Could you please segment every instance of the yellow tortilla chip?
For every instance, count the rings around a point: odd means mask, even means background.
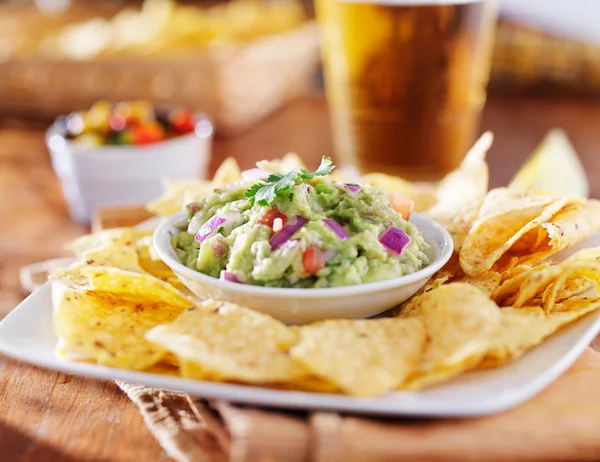
[[[436,194],[437,203],[425,213],[446,228],[453,238],[455,252],[459,251],[465,238],[476,219],[484,198],[488,190],[489,173],[485,157],[494,140],[491,132],[485,132],[469,151],[458,169],[450,173],[439,183]]]
[[[212,194],[214,190],[214,186],[211,181],[195,180],[175,180],[166,178],[162,181],[164,192],[162,196],[146,205],[146,209],[150,212],[158,216],[169,217],[184,209],[185,204],[192,201],[186,197],[191,194],[196,199]]]
[[[521,356],[528,350],[537,345],[565,325],[592,311],[600,308],[600,300],[596,298],[569,299],[559,306],[560,311],[549,313],[538,307],[504,308],[500,311],[501,315],[499,323],[493,337],[493,341],[480,367],[484,368],[496,367]]]
[[[498,189],[488,193],[480,211],[480,216],[466,238],[460,253],[461,266],[467,275],[474,277],[488,270],[493,269],[501,272],[509,266],[542,260],[572,244],[587,237],[600,228],[600,201],[573,198],[551,198],[544,196],[527,196],[509,192],[505,189]]]
[[[227,185],[242,180],[241,172],[238,164],[234,157],[227,157],[221,164],[215,173],[213,178],[212,183],[213,188]]]
[[[280,173],[287,173],[294,169],[308,169],[300,157],[295,153],[288,153],[281,158],[282,159],[265,160],[257,162],[256,164],[258,168],[271,172]]]
[[[543,297],[544,307],[545,311],[551,311],[555,310],[555,305],[560,299],[560,293],[566,289],[570,280],[577,279],[584,277],[596,286],[596,292],[600,293],[600,263],[595,262],[577,261],[571,261],[559,266],[561,270],[552,285]],[[568,290],[573,290],[570,286]],[[580,280],[577,284],[581,284]]]
[[[138,255],[134,243],[134,235],[131,229],[126,228],[112,239],[96,247],[83,251],[80,258],[82,264],[92,266],[103,266],[119,268],[124,270],[140,272],[143,271],[138,260]]]
[[[100,247],[112,241],[122,241],[130,238],[133,239],[133,232],[132,228],[123,227],[121,228],[114,228],[105,230],[95,233],[81,236],[66,244],[65,247],[74,253],[78,257],[82,256],[83,252]]]
[[[179,290],[187,290],[184,285],[168,266],[159,258],[153,255],[153,247],[152,236],[147,236],[135,241],[135,248],[137,253],[139,264],[142,270],[161,280],[162,280],[174,286]]]
[[[500,319],[499,307],[480,290],[469,284],[461,283],[454,283],[442,286],[423,295],[416,306],[409,312],[403,312],[401,316],[418,317],[424,321],[428,342],[420,363],[402,387],[411,390],[418,390],[450,379],[477,366],[487,352]]]
[[[209,300],[184,312],[174,322],[157,327],[147,334],[146,338],[177,356],[181,364],[181,372],[184,377],[225,381],[240,381],[250,383],[265,383],[292,382],[308,376],[308,372],[299,364],[292,360],[286,351],[296,341],[296,335],[283,324],[269,316],[240,307],[230,303]]]
[[[530,348],[538,344],[560,326],[547,318],[545,312],[540,307],[524,307],[522,308],[505,308],[500,311],[500,321],[494,334],[493,341],[490,345],[485,357],[479,367],[483,368],[496,367],[522,355]]]
[[[379,396],[397,388],[414,368],[420,359],[425,343],[425,335],[422,323],[417,319],[392,318],[371,320],[331,320],[304,326],[300,330],[300,341],[291,351],[291,356],[299,361],[315,375],[335,384],[346,393],[358,396]]]
[[[494,291],[492,298],[498,303],[507,306],[519,307],[532,304],[532,300],[541,298],[547,309],[552,310],[551,306],[558,301],[561,301],[583,292],[589,288],[600,279],[600,263],[598,259],[600,249],[584,249],[583,251],[577,252],[561,263],[555,263],[549,262],[538,265],[525,270],[515,276],[504,281],[498,289]]]
[[[82,275],[87,279],[90,286],[93,290],[107,292],[113,294],[128,294],[136,297],[142,300],[149,300],[167,303],[176,307],[185,308],[195,304],[192,300],[171,285],[148,274],[142,273],[138,273],[122,270],[118,268],[98,267],[84,267],[79,270]]]
[[[62,339],[61,351],[67,356],[95,361],[99,364],[114,367],[138,370],[143,370],[156,364],[166,354],[165,350],[145,340],[144,335],[150,329],[158,325],[174,320],[184,309],[180,306],[174,306],[162,301],[140,300],[128,295],[126,296],[104,292],[72,290],[60,283],[53,283],[52,289],[54,312],[54,327]]]

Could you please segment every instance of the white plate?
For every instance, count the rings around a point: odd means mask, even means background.
[[[591,313],[553,336],[518,360],[501,368],[469,373],[441,386],[417,393],[407,392],[395,392],[385,397],[374,399],[362,399],[344,396],[275,390],[246,386],[212,383],[110,368],[89,364],[65,361],[54,356],[54,349],[57,339],[52,327],[52,313],[50,285],[46,284],[31,295],[0,322],[0,351],[15,358],[37,365],[73,374],[108,379],[115,379],[186,392],[199,397],[225,399],[229,401],[282,408],[327,409],[357,413],[384,414],[398,416],[458,416],[463,417],[490,414],[511,408],[532,397],[553,381],[572,364],[600,330],[600,311]]]

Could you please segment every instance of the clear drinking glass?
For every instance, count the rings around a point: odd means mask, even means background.
[[[341,164],[356,167],[362,172],[380,171],[398,175],[413,180],[431,180],[439,178],[456,167],[474,141],[481,112],[485,103],[497,9],[496,0],[315,0],[317,14],[321,28],[323,56],[327,96],[330,108],[336,154]]]

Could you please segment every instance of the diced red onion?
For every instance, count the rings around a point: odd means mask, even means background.
[[[275,250],[286,242],[302,227],[308,222],[308,219],[302,216],[298,215],[291,218],[282,229],[271,238],[270,242],[271,250]]]
[[[244,180],[249,181],[266,180],[272,173],[262,169],[257,168],[253,168],[242,172],[241,175]]]
[[[220,279],[223,280],[235,283],[238,283],[243,284],[234,274],[225,270],[222,270],[220,274]]]
[[[401,255],[403,251],[406,246],[410,241],[410,237],[405,233],[401,230],[396,227],[392,226],[383,232],[379,238],[379,242],[384,246],[391,252],[397,255]]]
[[[340,239],[344,240],[350,237],[347,231],[338,223],[334,220],[329,218],[324,218],[323,221]]]
[[[239,212],[231,212],[223,215],[215,215],[203,225],[195,236],[195,240],[201,243],[208,238],[214,236],[218,231],[220,227],[231,230],[236,223],[240,221],[241,215]]]
[[[352,183],[340,182],[336,183],[342,186],[343,186],[346,191],[349,195],[353,195],[360,191],[362,188],[360,185]]]
[[[196,235],[195,240],[201,243],[206,239],[210,237],[216,233],[221,225],[225,222],[225,218],[219,215],[215,215],[207,221],[200,229]]]

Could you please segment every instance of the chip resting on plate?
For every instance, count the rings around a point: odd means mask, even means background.
[[[185,311],[172,323],[156,327],[146,335],[146,339],[176,355],[181,365],[182,375],[189,378],[206,379],[221,381],[237,381],[251,383],[264,383],[293,382],[305,378],[309,375],[307,370],[288,355],[287,351],[297,339],[297,335],[282,323],[266,315],[225,302],[208,300]]]
[[[485,355],[493,339],[493,335],[500,320],[500,311],[496,304],[483,292],[470,284],[462,283],[452,283],[432,290],[411,301],[407,309],[400,313],[401,317],[417,317],[424,322],[428,342],[419,364],[402,388],[418,390],[450,379],[477,366]]]
[[[151,328],[174,320],[186,308],[181,305],[174,305],[158,300],[140,299],[130,295],[93,291],[80,291],[69,288],[58,282],[52,284],[54,315],[54,326],[57,333],[61,338],[61,352],[68,357],[73,356],[107,366],[139,370],[145,369],[158,363],[165,354],[166,350],[145,340],[144,335]]]
[[[419,319],[390,318],[369,320],[330,320],[302,327],[300,331],[300,341],[291,351],[292,357],[302,362],[313,374],[335,384],[346,393],[358,396],[379,396],[397,388],[417,365],[425,345],[425,334],[422,323]]]
[[[118,268],[102,267],[84,267],[79,270],[82,276],[86,278],[92,290],[107,292],[114,294],[128,294],[142,299],[158,301],[181,307],[185,307],[189,306],[193,303],[191,299],[168,283],[158,279],[149,274],[122,270]]]
[[[81,253],[80,259],[82,264],[92,266],[102,266],[119,268],[124,270],[140,272],[143,271],[138,259],[138,254],[135,247],[133,230],[129,228],[124,228],[119,234],[115,234],[113,238],[95,247],[89,248]]]
[[[185,290],[185,286],[167,265],[159,258],[153,254],[153,249],[152,236],[146,236],[136,240],[134,244],[137,254],[139,264],[142,270],[168,283],[181,290]]]
[[[81,257],[84,252],[103,246],[111,242],[125,242],[128,240],[133,240],[137,231],[127,227],[109,229],[81,236],[66,244],[65,247],[73,252],[77,257]]]
[[[544,196],[533,196],[515,193],[500,188],[489,192],[481,208],[479,216],[466,238],[460,252],[460,260],[461,266],[467,275],[475,277],[491,269],[501,272],[509,267],[525,263],[541,261],[559,251],[568,247],[600,230],[600,201],[577,198],[555,198]]]
[[[600,263],[597,259],[600,249],[585,249],[572,255],[561,263],[551,262],[545,262],[530,268],[506,280],[493,293],[494,300],[501,305],[517,307],[528,305],[544,306],[547,311],[551,311],[556,303],[582,293],[588,289],[594,284],[600,283]]]
[[[500,310],[500,321],[494,334],[492,342],[480,367],[495,367],[517,358],[565,325],[592,311],[600,309],[600,299],[593,297],[587,298],[574,298],[566,301],[557,307],[559,311],[547,313],[540,307],[504,308]]]

